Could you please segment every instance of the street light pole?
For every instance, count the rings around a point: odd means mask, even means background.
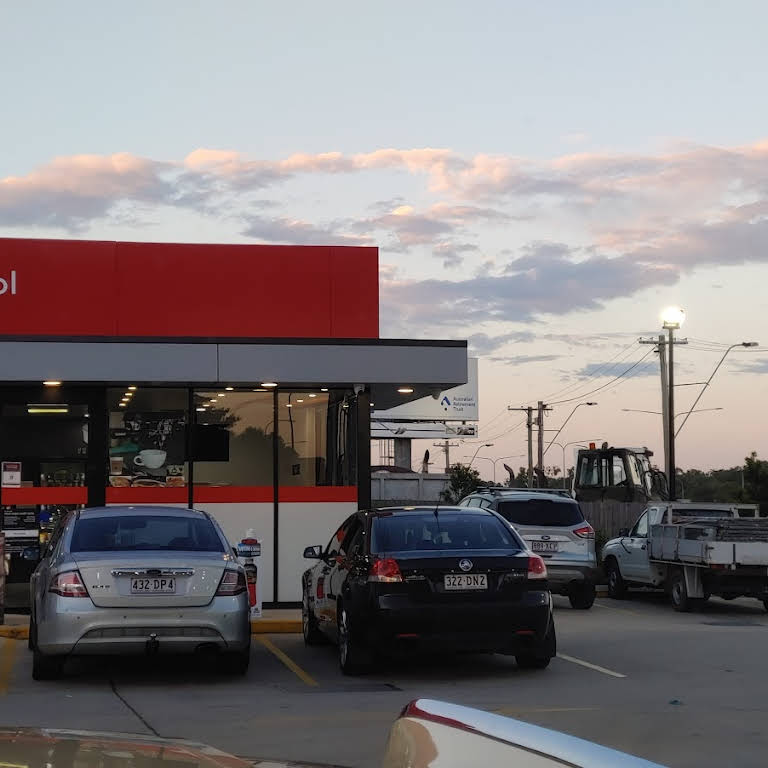
[[[483,444],[479,446],[478,447],[470,462],[469,466],[470,468],[480,450],[484,447],[491,447],[495,444],[491,443],[487,443],[489,444]]]
[[[595,402],[584,402],[576,405],[575,407],[563,423],[547,446],[547,447],[543,452],[542,457],[546,454],[550,447],[554,442],[562,431],[563,429],[579,407],[584,406],[594,406],[598,404]]]
[[[709,378],[704,384],[699,394],[690,409],[685,415],[685,419],[676,431],[675,435],[678,435],[682,429],[701,398],[730,351],[739,346],[746,348],[754,347],[758,346],[758,342],[743,342],[729,346],[727,349],[713,371]]]

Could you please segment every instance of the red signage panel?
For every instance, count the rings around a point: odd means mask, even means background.
[[[3,335],[66,336],[292,338],[378,338],[378,257],[376,248],[305,246],[166,244],[0,238],[0,327]]]

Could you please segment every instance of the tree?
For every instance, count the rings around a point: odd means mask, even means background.
[[[441,492],[440,497],[440,501],[450,504],[455,504],[468,495],[474,492],[481,485],[481,480],[479,472],[469,466],[458,463],[450,467],[448,487]]]
[[[757,452],[752,452],[750,456],[745,459],[744,476],[744,481],[746,494],[749,500],[759,504],[762,512],[764,513],[768,511],[768,461],[757,459]]]

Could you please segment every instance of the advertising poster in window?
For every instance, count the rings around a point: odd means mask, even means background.
[[[185,467],[186,433],[186,418],[183,411],[169,412],[132,412],[112,413],[110,423],[109,471],[110,485],[114,487],[182,487],[186,486]]]

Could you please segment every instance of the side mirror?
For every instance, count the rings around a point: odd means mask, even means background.
[[[22,560],[36,562],[40,559],[41,555],[40,547],[34,546],[25,548],[22,552]]]
[[[306,547],[302,556],[306,559],[321,559],[322,555],[322,548],[319,544],[314,546]]]
[[[627,528],[621,528],[619,531],[619,537],[628,537],[629,535],[629,529]]]

